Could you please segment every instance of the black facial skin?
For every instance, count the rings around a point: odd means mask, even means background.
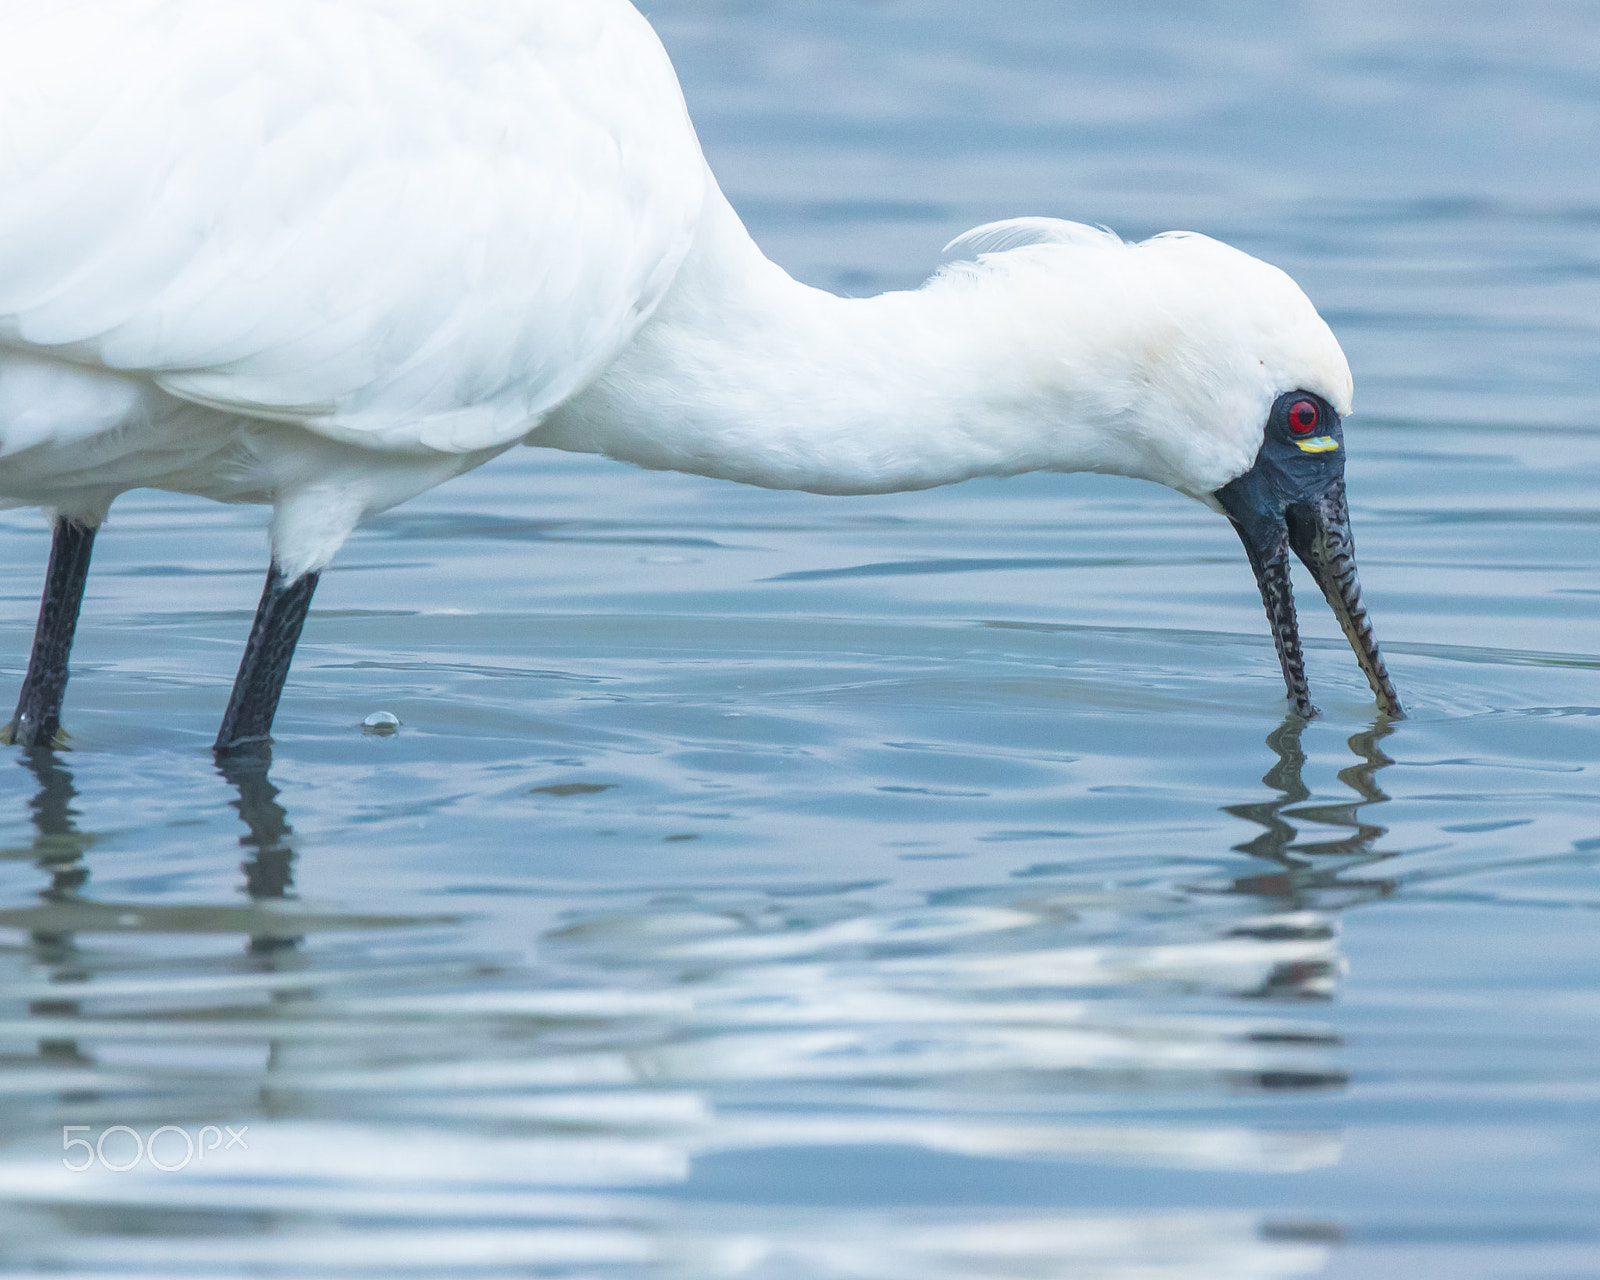
[[[1352,646],[1383,713],[1394,720],[1405,715],[1386,669],[1364,606],[1357,577],[1344,486],[1344,448],[1340,418],[1321,397],[1298,390],[1278,397],[1267,421],[1264,440],[1252,469],[1215,493],[1241,538],[1260,587],[1290,698],[1298,715],[1309,718],[1318,714],[1309,697],[1290,578],[1288,553],[1292,550],[1312,573]],[[1303,437],[1290,429],[1291,410],[1302,401],[1308,401],[1317,409],[1317,427]],[[1306,452],[1299,444],[1330,437],[1339,447],[1321,452]]]

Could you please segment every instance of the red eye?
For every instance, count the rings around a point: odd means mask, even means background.
[[[1294,403],[1289,409],[1288,420],[1291,431],[1297,435],[1308,435],[1317,428],[1319,421],[1319,413],[1315,404],[1309,400],[1303,399]]]

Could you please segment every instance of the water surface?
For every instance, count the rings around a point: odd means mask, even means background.
[[[271,768],[216,772],[208,752],[264,571],[263,514],[150,493],[124,498],[98,545],[68,704],[74,751],[0,769],[0,1266],[7,1274],[640,1277],[1572,1277],[1600,1271],[1599,582],[1594,559],[1600,444],[1593,411],[1600,244],[1600,16],[1575,4],[1126,4],[661,0],[653,9],[722,182],[768,251],[803,279],[851,294],[916,284],[955,232],[1015,212],[1075,217],[1135,236],[1181,226],[1224,237],[1291,270],[1336,327],[1357,372],[1349,483],[1366,591],[1410,719],[1383,722],[1333,621],[1302,583],[1317,722],[1290,720],[1249,568],[1224,521],[1159,487],[1093,477],[1031,477],[879,499],[784,495],[523,449],[372,523],[325,576],[281,710]],[[13,690],[23,669],[48,539],[36,514],[0,514],[0,672]],[[129,1127],[173,1166],[208,1125],[220,1141],[176,1172],[63,1168],[63,1126]],[[393,737],[360,731],[378,709],[404,721]],[[125,1132],[104,1140],[112,1166],[135,1153]]]

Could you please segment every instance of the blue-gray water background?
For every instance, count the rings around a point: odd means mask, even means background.
[[[1368,0],[1279,3],[659,0],[652,8],[721,181],[769,254],[805,280],[852,294],[917,284],[952,234],[987,219],[1032,212],[1106,224],[1131,238],[1178,226],[1218,235],[1291,271],[1335,327],[1357,373],[1349,484],[1365,588],[1410,720],[1379,724],[1353,658],[1308,582],[1300,587],[1319,721],[1290,722],[1250,570],[1223,520],[1162,488],[1105,478],[1040,476],[881,499],[778,494],[522,449],[371,524],[324,578],[280,713],[271,774],[220,777],[208,752],[265,568],[264,513],[148,493],[123,499],[98,544],[68,701],[77,749],[33,770],[0,757],[0,1272],[105,1276],[804,1278],[1566,1277],[1600,1275],[1600,789],[1597,355],[1600,351],[1600,11],[1592,3]],[[0,669],[10,698],[24,666],[48,538],[35,512],[0,514]],[[170,1166],[207,1124],[246,1132],[176,1172],[62,1168],[65,1124],[125,1165],[145,1137]],[[395,737],[360,732],[377,709],[405,722]]]

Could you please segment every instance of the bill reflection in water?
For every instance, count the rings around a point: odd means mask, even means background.
[[[1235,878],[1227,891],[1269,901],[1282,910],[1338,911],[1391,895],[1397,886],[1394,880],[1349,874],[1399,854],[1378,849],[1376,843],[1389,833],[1387,827],[1374,823],[1361,810],[1390,801],[1376,780],[1379,771],[1395,763],[1379,746],[1395,729],[1384,717],[1346,742],[1359,761],[1338,772],[1338,780],[1357,795],[1353,800],[1307,804],[1313,794],[1302,777],[1307,758],[1301,743],[1307,720],[1292,714],[1265,739],[1279,758],[1261,781],[1278,793],[1273,799],[1223,806],[1223,811],[1264,828],[1251,840],[1233,846],[1239,852],[1277,864],[1278,870]],[[1346,830],[1348,834],[1334,838],[1304,839],[1296,822]]]

